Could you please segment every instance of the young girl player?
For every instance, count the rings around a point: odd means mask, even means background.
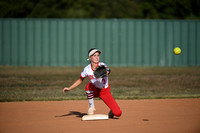
[[[99,62],[101,51],[97,49],[94,48],[89,50],[88,54],[90,62],[90,64],[86,66],[80,75],[80,78],[73,83],[69,88],[67,87],[66,86],[63,90],[63,94],[66,91],[68,91],[76,87],[81,84],[86,77],[88,77],[89,78],[91,82],[86,85],[85,89],[89,104],[88,115],[90,115],[94,114],[95,108],[94,102],[93,98],[98,97],[102,99],[106,105],[110,108],[109,117],[109,118],[113,118],[115,116],[120,117],[122,113],[118,105],[112,96],[110,91],[110,87],[108,81],[108,76],[106,76],[102,78],[95,78],[94,74],[93,73],[96,67],[100,65],[104,65],[107,69],[107,74],[111,73],[110,72],[110,70],[107,66],[107,65],[102,62]]]

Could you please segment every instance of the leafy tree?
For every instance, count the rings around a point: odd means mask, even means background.
[[[156,19],[200,19],[200,0],[0,0],[0,11],[1,9],[0,16],[2,18],[135,18]]]
[[[0,0],[0,11],[1,9],[0,15],[1,19],[2,17],[9,18],[22,18],[27,17],[27,15],[31,13],[33,8],[34,8],[34,7],[38,2],[38,0]]]
[[[143,0],[141,3],[140,2],[144,17],[145,18],[152,18],[169,19],[185,19],[190,17],[191,19],[195,18],[199,18],[200,16],[198,13],[199,13],[200,9],[200,4],[199,0]],[[154,14],[154,11],[156,15],[151,15]]]

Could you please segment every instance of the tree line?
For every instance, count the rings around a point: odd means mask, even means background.
[[[200,0],[0,0],[0,18],[129,18],[150,19],[200,19]]]

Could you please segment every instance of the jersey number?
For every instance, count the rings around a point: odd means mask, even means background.
[[[103,84],[107,83],[105,81],[105,79],[102,79]]]

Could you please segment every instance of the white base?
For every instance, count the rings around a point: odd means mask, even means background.
[[[96,114],[92,115],[84,115],[82,118],[83,121],[90,120],[105,120],[109,119],[108,116],[109,115],[101,114]]]

